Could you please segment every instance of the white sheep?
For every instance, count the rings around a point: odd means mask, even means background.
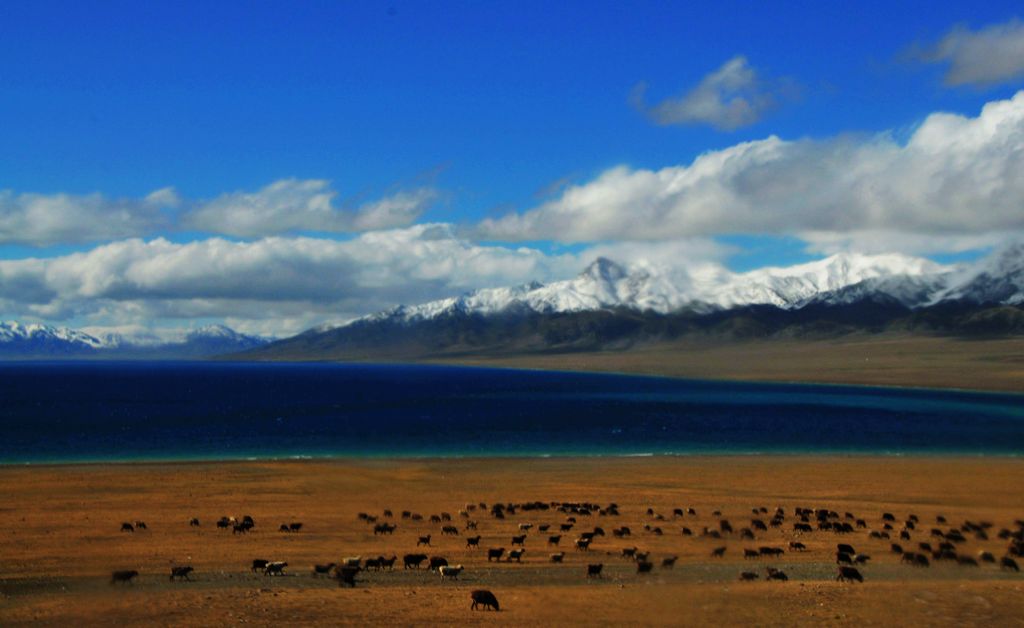
[[[439,571],[442,581],[448,578],[457,579],[458,575],[463,571],[464,568],[462,564],[454,566],[443,566],[439,567]]]

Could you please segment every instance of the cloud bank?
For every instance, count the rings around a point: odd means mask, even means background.
[[[89,195],[16,193],[0,189],[0,244],[21,244],[43,246],[102,242],[179,231],[190,231],[247,238],[305,232],[334,233],[353,233],[407,226],[414,223],[438,196],[432,188],[421,188],[399,192],[356,207],[339,206],[336,201],[338,195],[325,180],[289,178],[276,181],[254,192],[233,192],[205,201],[186,201],[172,188],[162,188],[140,199],[111,198],[98,193]]]
[[[937,236],[936,242],[957,237],[979,239],[1024,230],[1024,95],[1024,90],[1010,99],[988,103],[976,118],[939,112],[928,116],[903,145],[890,135],[787,141],[774,136],[703,154],[689,164],[652,170],[619,166],[606,171],[589,182],[569,187],[557,197],[531,210],[481,222],[478,229],[486,237],[505,241],[553,239],[564,242],[588,242],[606,240],[659,240],[728,234],[805,234],[819,241],[876,233]]]

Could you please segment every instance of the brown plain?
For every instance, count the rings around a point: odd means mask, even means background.
[[[436,358],[428,362],[486,366],[632,373],[694,378],[754,381],[797,382],[951,388],[997,391],[1024,392],[1024,338],[966,339],[951,337],[897,334],[856,335],[827,340],[761,340],[722,342],[691,340],[666,342],[614,351],[482,356],[476,355]]]
[[[793,507],[824,507],[865,518],[870,530],[881,530],[883,512],[894,512],[900,523],[912,512],[922,521],[911,545],[928,540],[931,527],[950,528],[968,520],[994,522],[996,530],[1024,517],[1024,462],[1011,458],[781,457],[390,460],[97,465],[0,468],[0,625],[481,625],[939,625],[1020,626],[1024,620],[1024,576],[984,564],[979,568],[937,563],[927,570],[901,565],[887,542],[868,538],[868,529],[841,536],[829,532],[793,533]],[[466,550],[464,536],[444,537],[428,515],[449,512],[461,530],[465,520],[456,513],[467,503],[534,501],[618,502],[620,517],[579,517],[574,531],[563,538],[564,565],[548,563],[547,534],[530,530],[522,563],[487,563],[486,547],[509,547],[520,522],[561,524],[566,515],[553,511],[520,512],[500,521],[479,510],[470,514],[479,522],[480,550]],[[698,536],[703,526],[717,526],[716,509],[738,529],[750,523],[752,507],[786,508],[786,524],[745,542],[732,535],[721,541]],[[313,564],[397,554],[396,572],[362,572],[354,590],[312,575]],[[433,546],[422,551],[466,566],[458,580],[445,582],[427,570],[402,570],[401,555],[416,551],[416,537],[431,533]],[[865,584],[835,582],[835,543],[850,543],[872,560],[862,568]],[[764,545],[785,547],[795,539],[809,548],[773,559],[743,560],[742,549]],[[386,507],[394,511],[395,535],[377,537],[357,513],[380,515]],[[634,545],[651,553],[655,572],[638,576],[635,565],[619,557],[621,548]],[[257,528],[244,536],[215,528],[217,517],[253,515]],[[501,602],[501,612],[470,611],[470,590],[491,589]],[[992,534],[987,542],[969,538],[958,551],[971,556],[984,549],[1002,557],[1007,545]],[[253,558],[288,561],[285,577],[266,576],[249,571]],[[597,525],[610,534],[596,539],[589,553],[572,550],[574,534]],[[170,567],[192,565],[194,582],[169,582]],[[139,570],[134,584],[109,584],[112,570]],[[789,582],[765,582],[766,566],[784,569]],[[605,563],[603,579],[585,578],[586,563]],[[148,530],[120,533],[121,522],[146,521]],[[673,508],[695,507],[697,517],[672,518]],[[281,533],[278,526],[295,521],[304,523],[299,533]],[[612,527],[631,526],[631,538],[612,538]],[[758,582],[738,582],[740,571],[758,571]],[[424,514],[422,523],[402,519],[402,509]],[[668,555],[680,556],[672,571],[657,566]],[[723,560],[709,557],[717,545],[729,547]],[[643,531],[644,523],[664,529],[663,537]],[[666,518],[658,521],[645,513],[649,507]],[[939,514],[948,518],[949,526],[934,524]],[[690,527],[697,536],[683,537],[681,527]],[[201,527],[189,527],[191,517],[199,517]]]

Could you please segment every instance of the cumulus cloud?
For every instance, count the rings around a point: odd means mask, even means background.
[[[89,195],[17,193],[0,189],[0,244],[25,244],[35,246],[102,242],[186,230],[250,238],[301,232],[351,233],[408,226],[414,222],[438,195],[431,187],[406,190],[354,207],[338,206],[337,194],[326,180],[282,179],[253,192],[233,192],[205,201],[183,199],[173,187],[158,189],[142,198],[112,198],[99,193]]]
[[[407,226],[413,223],[436,196],[433,190],[425,188],[403,192],[351,209],[335,206],[337,194],[326,180],[283,179],[254,192],[237,192],[225,194],[197,206],[186,214],[183,221],[186,225],[199,231],[244,237],[256,237],[305,231],[326,232],[356,232]]]
[[[537,249],[478,245],[455,236],[449,225],[432,224],[368,233],[346,241],[306,237],[270,237],[251,242],[236,242],[215,238],[180,244],[160,238],[148,241],[131,239],[103,245],[88,251],[44,259],[0,260],[0,312],[52,320],[85,319],[98,326],[144,324],[156,319],[231,318],[250,331],[271,320],[261,331],[292,319],[296,325],[360,315],[401,303],[416,303],[484,287],[560,278],[578,272],[580,261],[573,255],[547,255]]]
[[[817,239],[859,232],[911,233],[926,236],[980,236],[1024,230],[1024,150],[1024,90],[1011,99],[988,103],[976,118],[938,112],[927,117],[903,145],[889,135],[789,141],[773,136],[701,155],[690,164],[653,170],[616,167],[585,183],[569,187],[557,197],[529,211],[483,221],[478,228],[485,237],[501,240],[531,240],[554,239],[568,243],[618,239],[651,241],[726,234],[813,234]]]
[[[952,86],[972,85],[985,86],[997,84],[1024,77],[1024,22],[1016,18],[1004,23],[991,25],[974,32],[964,25],[955,27],[934,45],[922,51],[915,51],[912,55],[925,62],[947,64],[948,68],[944,78],[946,84]]]
[[[163,188],[141,199],[112,198],[98,193],[85,195],[17,193],[10,190],[0,190],[0,244],[26,244],[36,246],[44,246],[62,243],[84,243],[115,239],[151,233],[170,225],[161,209],[176,206],[179,200],[172,188]]]
[[[716,70],[706,76],[692,89],[678,98],[669,98],[652,105],[645,104],[646,84],[642,83],[635,88],[632,97],[633,104],[656,123],[662,125],[707,124],[722,130],[732,130],[756,123],[769,110],[776,106],[779,99],[776,89],[758,77],[754,68],[750,66],[746,57],[740,55],[732,58]]]

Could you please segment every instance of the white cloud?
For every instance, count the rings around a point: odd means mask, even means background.
[[[150,233],[167,226],[168,222],[160,209],[177,204],[176,194],[169,188],[156,191],[142,199],[115,199],[97,193],[88,195],[15,193],[10,190],[0,190],[0,244],[24,244],[44,246],[62,243],[82,243],[109,240]]]
[[[307,231],[338,233],[396,228],[411,225],[438,195],[432,188],[421,188],[403,191],[351,208],[335,206],[336,193],[325,180],[282,179],[254,192],[239,192],[224,194],[206,202],[184,200],[173,187],[159,189],[142,198],[112,198],[98,193],[89,195],[16,193],[0,189],[0,244],[26,244],[36,246],[101,242],[173,232],[185,229],[206,233],[253,238]]]
[[[690,164],[650,170],[620,166],[604,172],[594,180],[567,188],[561,195],[531,210],[481,222],[479,230],[483,236],[501,240],[557,240],[570,243],[609,240],[662,240],[726,234],[813,234],[818,239],[858,232],[950,237],[981,237],[1024,229],[1024,90],[1011,99],[988,103],[977,118],[937,112],[927,117],[905,144],[898,144],[888,133],[872,137],[838,137],[825,140],[784,141],[774,136],[701,155]]]
[[[732,130],[756,123],[769,110],[778,103],[778,94],[759,78],[744,56],[736,56],[702,79],[699,84],[681,97],[669,98],[650,106],[644,105],[645,83],[634,88],[633,103],[659,125],[689,124],[708,124],[721,130]]]
[[[914,55],[924,62],[948,64],[948,69],[944,78],[945,83],[950,86],[973,85],[984,86],[998,84],[1024,77],[1024,21],[1013,19],[1005,23],[991,25],[976,31],[961,25],[954,28],[933,46]]]
[[[0,260],[0,310],[7,316],[39,318],[54,321],[85,319],[92,327],[122,327],[169,319],[226,318],[243,330],[265,333],[294,332],[323,320],[349,318],[401,303],[416,303],[487,286],[496,286],[565,277],[579,271],[580,259],[572,255],[547,255],[535,249],[477,245],[454,236],[449,226],[436,224],[367,233],[347,241],[304,237],[272,237],[250,242],[234,242],[216,238],[181,244],[158,238],[150,241],[132,239],[99,246],[89,251],[45,259]]]
[[[414,222],[437,194],[426,188],[403,192],[351,209],[335,207],[336,193],[325,180],[282,179],[254,192],[236,192],[222,195],[208,202],[202,203],[187,213],[183,220],[186,225],[203,232],[246,237],[258,237],[306,231],[321,232],[355,232],[408,226]]]

